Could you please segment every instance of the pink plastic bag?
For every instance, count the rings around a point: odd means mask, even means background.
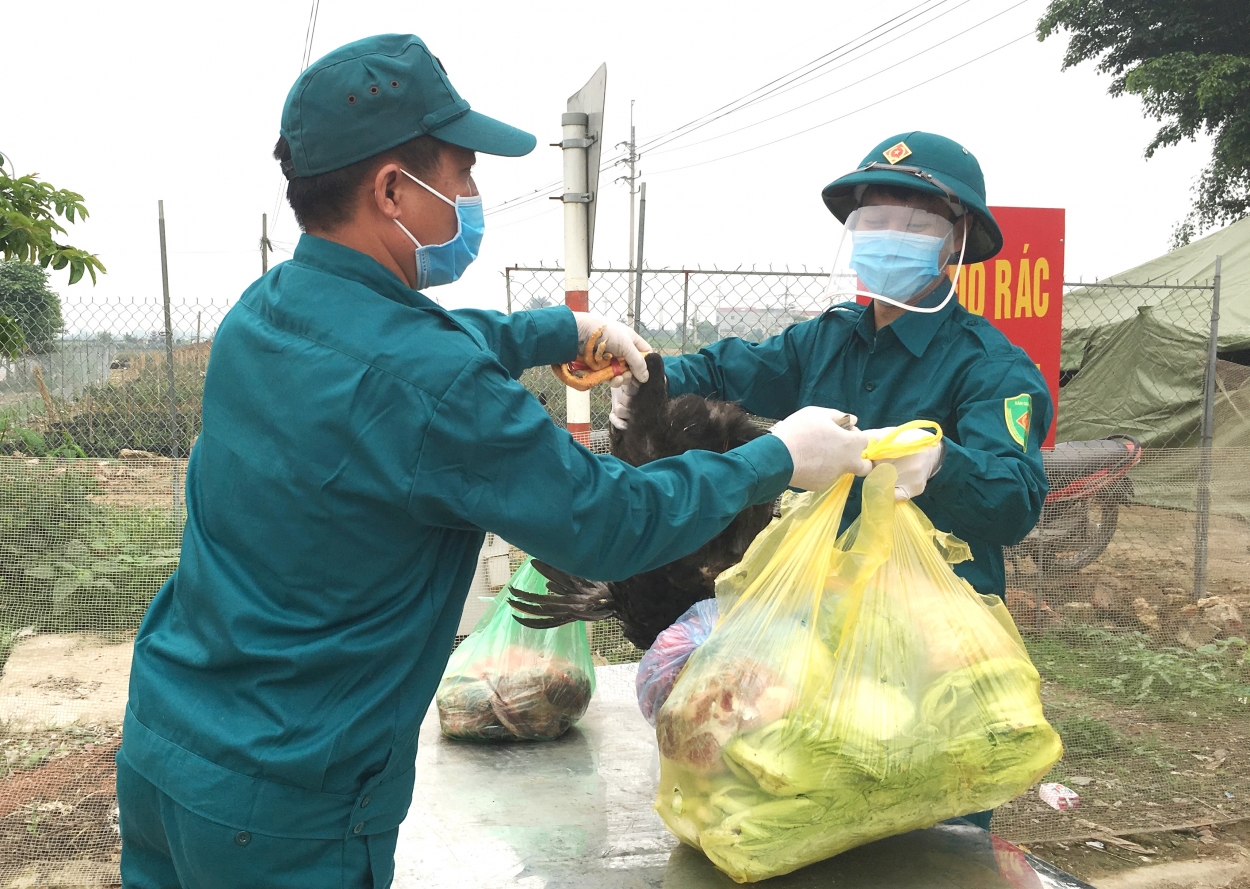
[[[678,676],[692,653],[708,638],[719,617],[716,599],[707,599],[698,602],[690,608],[671,626],[659,634],[640,662],[636,678],[636,691],[641,712],[652,726],[656,724],[656,715],[668,697]]]

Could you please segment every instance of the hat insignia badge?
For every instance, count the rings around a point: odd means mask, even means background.
[[[911,150],[902,140],[896,144],[885,150],[883,154],[889,164],[893,165],[898,163],[912,154]]]

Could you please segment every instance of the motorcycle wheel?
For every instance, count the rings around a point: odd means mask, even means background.
[[[1114,536],[1118,520],[1119,500],[1108,496],[1100,496],[1091,500],[1087,506],[1086,533],[1078,540],[1044,543],[1039,547],[1040,567],[1043,572],[1055,571],[1069,573],[1078,572],[1093,563],[1104,551]]]

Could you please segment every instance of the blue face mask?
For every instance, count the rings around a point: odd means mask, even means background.
[[[435,245],[422,245],[399,220],[394,220],[417,247],[415,252],[417,279],[414,290],[423,290],[430,287],[451,283],[459,279],[466,269],[477,257],[484,232],[484,217],[481,196],[458,196],[454,202],[403,170],[406,176],[455,209],[457,217],[458,229],[456,236],[444,243]]]
[[[886,229],[857,231],[853,232],[853,244],[850,264],[867,290],[874,294],[905,302],[925,291],[941,276],[940,259],[945,238]]]

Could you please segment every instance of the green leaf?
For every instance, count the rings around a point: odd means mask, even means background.
[[[68,597],[82,588],[83,584],[79,579],[72,577],[66,577],[58,580],[54,583],[52,591],[54,596],[61,598]]]
[[[15,359],[21,355],[25,348],[25,338],[23,332],[15,319],[0,314],[0,354],[8,358]]]

